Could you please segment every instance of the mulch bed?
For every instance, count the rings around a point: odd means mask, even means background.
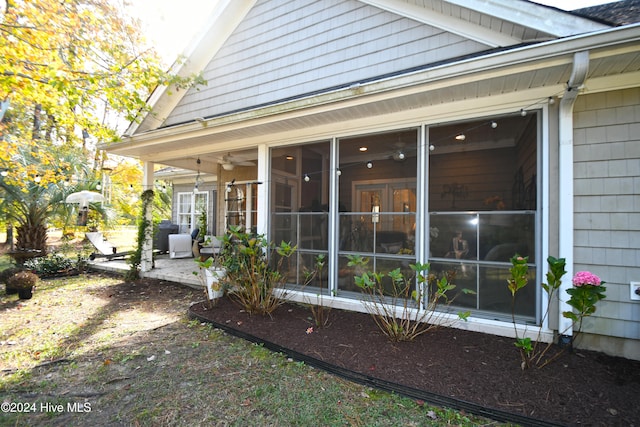
[[[259,338],[340,368],[400,385],[492,409],[561,425],[600,426],[640,426],[640,362],[608,356],[600,353],[578,350],[565,353],[557,360],[542,369],[521,370],[520,358],[513,339],[449,328],[441,328],[421,336],[411,342],[391,343],[379,330],[368,314],[331,309],[329,327],[308,331],[314,325],[309,309],[300,305],[284,304],[271,316],[249,315],[225,296],[210,310],[201,302],[190,307],[190,314],[240,332]]]

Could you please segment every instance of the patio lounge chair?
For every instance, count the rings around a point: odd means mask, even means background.
[[[130,255],[132,251],[118,252],[116,246],[106,239],[101,232],[86,232],[85,236],[92,244],[97,251],[92,253],[89,257],[90,260],[94,260],[97,258],[105,258],[109,261],[115,259],[123,259]]]

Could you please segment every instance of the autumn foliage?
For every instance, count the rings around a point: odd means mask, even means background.
[[[124,126],[149,108],[146,101],[151,91],[158,86],[167,85],[183,88],[201,80],[193,76],[177,76],[162,70],[157,54],[146,48],[137,22],[125,14],[121,2],[109,0],[6,0],[0,16],[0,143],[0,208],[3,218],[17,225],[26,249],[41,249],[46,235],[46,219],[57,210],[52,204],[61,202],[61,193],[72,184],[78,189],[96,187],[106,156],[95,149],[97,145],[118,140]]]

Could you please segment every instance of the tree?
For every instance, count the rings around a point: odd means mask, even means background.
[[[16,181],[12,174],[0,179],[0,187],[3,191],[0,207],[9,221],[17,224],[17,235],[16,248],[20,251],[35,251],[41,254],[46,253],[47,228],[48,223],[57,217],[64,222],[70,217],[72,208],[63,202],[68,194],[83,189],[95,189],[96,183],[86,179],[91,172],[84,163],[78,160],[83,158],[80,150],[64,150],[59,146],[43,141],[37,148],[27,145],[19,146],[12,156],[12,163],[16,169],[24,170],[26,174],[21,181]],[[67,180],[59,180],[55,178],[66,175],[79,178],[78,182],[74,184]],[[96,208],[104,215],[104,210]],[[38,165],[37,170],[33,165]]]
[[[91,141],[108,142],[118,140],[118,124],[134,120],[148,107],[146,100],[151,90],[159,85],[172,85],[179,89],[204,81],[198,76],[181,77],[161,70],[157,56],[153,51],[139,49],[144,45],[137,22],[128,17],[112,0],[6,0],[4,12],[0,17],[0,153],[0,196],[3,200],[2,205],[20,225],[17,236],[26,249],[42,249],[42,240],[36,230],[43,222],[26,216],[51,214],[53,210],[47,204],[55,203],[60,195],[54,195],[55,190],[62,191],[59,183],[73,180],[74,172],[64,160],[68,154],[80,152],[88,163],[91,158],[93,173],[83,175],[81,184],[99,180],[100,156],[92,152]]]

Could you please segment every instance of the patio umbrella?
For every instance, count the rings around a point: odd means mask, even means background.
[[[81,208],[88,207],[89,203],[96,202],[100,202],[104,201],[104,197],[99,193],[86,190],[83,191],[72,193],[67,196],[65,200],[66,203],[79,203]]]

